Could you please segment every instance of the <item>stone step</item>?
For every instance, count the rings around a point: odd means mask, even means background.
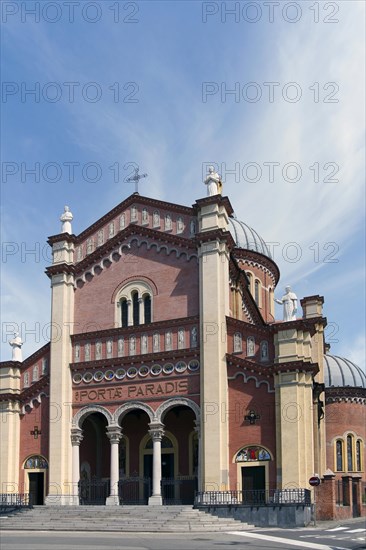
[[[219,532],[234,530],[244,530],[251,526],[233,518],[220,518],[192,508],[192,506],[82,506],[71,507],[59,506],[37,506],[32,509],[24,510],[1,520],[2,529],[6,530],[55,531],[87,531],[134,532]]]

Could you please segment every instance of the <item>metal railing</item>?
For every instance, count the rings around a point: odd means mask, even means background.
[[[213,491],[197,492],[195,496],[195,506],[237,505],[258,506],[289,505],[303,505],[310,506],[311,502],[311,492],[307,489],[285,489],[283,490],[273,489],[267,490],[254,490],[232,491]]]
[[[31,506],[30,498],[28,493],[15,494],[13,493],[2,493],[0,496],[0,512],[1,514],[16,510],[23,508],[27,508]]]

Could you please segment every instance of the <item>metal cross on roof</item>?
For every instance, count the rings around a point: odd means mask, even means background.
[[[139,167],[136,167],[134,171],[134,175],[126,179],[126,182],[134,182],[135,184],[135,193],[138,193],[138,186],[139,180],[148,176],[148,174],[139,174]]]

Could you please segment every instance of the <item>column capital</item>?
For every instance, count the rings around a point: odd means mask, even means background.
[[[164,426],[162,423],[156,422],[152,422],[148,425],[150,426],[149,433],[153,441],[161,441],[164,434]]]
[[[111,444],[118,443],[119,443],[120,440],[122,436],[122,431],[120,427],[121,426],[108,426],[107,429],[107,436],[109,439]]]
[[[71,431],[71,442],[72,446],[80,446],[81,442],[83,439],[83,432],[81,428],[72,428]]]
[[[138,303],[141,304],[143,303],[143,298],[141,297],[138,298]]]

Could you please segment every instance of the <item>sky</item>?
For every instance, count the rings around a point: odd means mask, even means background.
[[[280,298],[289,283],[299,298],[316,294],[325,296],[324,314],[329,321],[325,333],[333,354],[346,357],[365,368],[365,298],[364,294],[365,206],[365,99],[364,28],[365,6],[364,1],[292,2],[115,1],[80,2],[2,2],[1,203],[2,260],[1,265],[1,360],[11,359],[9,340],[16,329],[24,340],[23,357],[27,357],[50,339],[50,283],[43,270],[52,262],[47,237],[59,233],[64,204],[73,211],[73,233],[78,234],[135,191],[133,185],[125,181],[136,166],[149,175],[140,183],[140,195],[190,206],[207,193],[202,181],[211,163],[223,177],[223,194],[229,197],[237,217],[255,229],[268,244],[282,275],[275,295]],[[281,306],[276,307],[276,318],[281,320]]]

